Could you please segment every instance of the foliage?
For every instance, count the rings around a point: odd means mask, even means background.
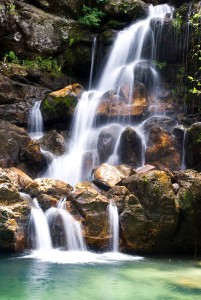
[[[101,22],[101,18],[105,15],[102,10],[100,10],[97,8],[92,8],[88,6],[84,5],[83,8],[83,16],[79,18],[78,22],[79,21],[82,25],[92,28],[96,28],[99,27]]]
[[[177,12],[174,19],[172,20],[172,24],[174,27],[176,31],[176,32],[180,32],[181,30],[182,25],[183,23],[183,19],[181,15]]]
[[[34,69],[39,70],[46,71],[50,72],[53,76],[58,76],[61,72],[61,67],[58,63],[56,59],[51,58],[53,57],[45,58],[40,57],[42,56],[38,56],[33,60],[25,59],[27,60],[20,60],[17,56],[13,51],[9,51],[4,57],[4,62],[11,64],[18,64],[28,69]]]
[[[165,68],[167,63],[166,62],[154,61],[153,62],[154,66],[158,68],[158,69],[162,69]]]

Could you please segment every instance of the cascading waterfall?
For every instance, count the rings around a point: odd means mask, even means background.
[[[38,139],[42,137],[43,135],[43,120],[42,115],[40,109],[41,101],[36,101],[34,104],[34,105],[31,110],[29,118],[28,131],[31,138]]]
[[[119,220],[118,209],[116,205],[115,205],[113,201],[111,201],[108,207],[109,221],[110,230],[111,240],[111,248],[113,252],[118,252],[119,250]]]
[[[83,237],[82,230],[80,223],[76,220],[74,218],[70,213],[66,211],[66,199],[61,199],[58,204],[57,209],[56,207],[52,207],[47,210],[45,214],[47,220],[50,225],[54,226],[54,224],[57,218],[60,217],[62,221],[65,235],[66,245],[66,249],[71,251],[75,250],[80,251],[85,251],[87,248]]]
[[[54,159],[44,176],[65,180],[74,186],[79,181],[88,180],[89,172],[84,172],[86,157],[88,162],[88,167],[90,170],[96,167],[99,163],[99,157],[97,149],[97,136],[100,132],[100,128],[95,127],[95,123],[97,108],[102,101],[102,97],[107,91],[115,90],[118,96],[119,90],[126,86],[127,92],[127,108],[131,106],[135,89],[135,85],[143,80],[148,81],[147,90],[157,93],[157,89],[159,84],[159,77],[154,65],[155,54],[156,50],[153,31],[151,27],[151,20],[156,17],[161,23],[162,29],[163,21],[167,14],[171,17],[174,9],[167,4],[155,6],[149,5],[149,13],[146,19],[133,24],[118,34],[112,50],[96,89],[88,92],[84,92],[78,103],[74,116],[71,140],[69,147],[69,153]],[[131,125],[131,120],[123,118],[122,122],[118,115],[113,122],[116,124],[122,123],[123,128]],[[117,152],[114,153],[116,161],[119,161]],[[145,162],[143,157],[140,164]],[[113,150],[116,151],[117,147]]]
[[[31,207],[31,213],[30,220],[31,230],[33,225],[34,229],[35,243],[35,246],[36,250],[45,250],[47,251],[52,249],[52,245],[49,227],[45,216],[43,212],[38,203],[37,199],[36,198],[32,200]]]
[[[92,83],[94,71],[94,63],[95,59],[96,51],[97,38],[96,36],[93,40],[92,48],[92,52],[91,65],[90,71],[89,84],[89,90],[91,89],[92,85],[93,81]]]

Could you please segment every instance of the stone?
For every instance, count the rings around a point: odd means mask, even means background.
[[[142,155],[143,149],[142,140],[141,138],[135,130],[130,127],[127,127],[122,133],[120,139],[119,149],[118,149],[120,160],[122,163],[131,165],[135,168],[136,168],[142,164]]]
[[[49,132],[45,133],[41,139],[39,141],[40,144],[43,149],[52,153],[56,155],[61,155],[65,153],[65,139],[63,133],[55,130],[50,130]]]
[[[176,197],[174,193],[170,176],[166,172],[162,171],[153,170],[145,173],[133,175],[123,180],[121,184],[127,187],[131,194],[135,195],[135,198],[129,198],[129,200],[125,206],[124,210],[120,216],[120,221],[122,230],[123,240],[125,239],[126,249],[130,249],[147,252],[158,251],[163,252],[172,248],[171,239],[177,229],[179,217],[179,210]]]
[[[201,122],[197,123],[194,123],[190,128],[189,127],[186,133],[186,140],[185,144],[186,148],[185,159],[186,167],[196,169],[197,171],[201,171]]]
[[[44,121],[45,122],[60,121],[69,117],[69,115],[73,115],[75,106],[76,106],[78,99],[80,98],[83,91],[83,87],[79,84],[75,83],[77,84],[70,85],[60,90],[49,93],[46,98],[42,101],[41,106],[41,111]]]
[[[181,163],[181,156],[178,148],[179,148],[173,136],[168,132],[159,127],[153,127],[150,131],[148,140],[147,147],[145,154],[145,160],[146,164],[151,164],[160,169],[167,168],[170,170],[176,170],[180,169]]]
[[[0,172],[2,173],[3,171],[6,175],[15,186],[17,186],[18,190],[22,190],[29,184],[33,182],[33,180],[26,174],[20,170],[14,167],[9,167],[11,168],[0,168]]]
[[[119,167],[108,165],[110,164],[105,163],[103,164],[94,170],[93,175],[94,180],[93,181],[97,184],[103,186],[107,188],[113,187],[118,184],[124,179],[134,173],[134,170],[130,167],[125,165],[117,166]]]
[[[107,160],[113,152],[115,147],[116,142],[120,133],[121,127],[118,125],[111,125],[102,129],[98,137],[97,146],[97,147],[99,158],[100,163],[107,161]]]
[[[141,167],[136,169],[136,173],[139,173],[137,174],[141,173],[145,173],[152,170],[156,169],[156,167],[151,165],[145,164],[147,165],[145,165]]]
[[[108,199],[100,193],[100,191],[93,183],[89,182],[83,182],[75,185],[75,190],[73,195],[74,197],[74,201],[75,205],[80,213],[85,218],[84,227],[84,232],[85,238],[88,244],[93,248],[104,248],[108,247],[109,243],[110,233],[109,234],[108,214],[107,210],[109,203]]]

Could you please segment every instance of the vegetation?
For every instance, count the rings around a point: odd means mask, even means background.
[[[83,16],[79,18],[79,22],[83,25],[91,28],[95,28],[99,27],[101,22],[101,18],[105,15],[102,10],[100,10],[97,8],[92,8],[88,6],[84,5],[83,8]]]
[[[22,66],[28,69],[32,69],[50,72],[52,76],[57,76],[61,74],[61,67],[58,63],[57,60],[51,57],[47,58],[43,58],[40,56],[38,56],[33,60],[28,59],[24,60],[20,60],[17,56],[13,51],[9,51],[9,52],[5,54],[4,58],[4,62],[8,63],[9,64],[17,64]]]

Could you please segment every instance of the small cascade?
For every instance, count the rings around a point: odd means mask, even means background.
[[[34,139],[38,139],[42,137],[43,135],[43,120],[42,115],[40,110],[41,102],[42,101],[36,101],[34,104],[34,105],[31,110],[29,118],[28,130],[30,137]]]
[[[66,211],[66,199],[61,199],[58,204],[57,208],[53,207],[47,210],[45,214],[48,222],[50,226],[54,226],[54,224],[59,216],[60,220],[61,219],[65,236],[65,241],[66,243],[65,248],[70,251],[76,250],[79,251],[85,251],[87,248],[83,237],[82,230],[80,223],[76,220],[74,218],[70,213]]]
[[[32,200],[31,207],[31,215],[30,220],[31,232],[35,232],[34,233],[35,246],[36,250],[50,250],[52,249],[52,245],[49,227],[46,219],[45,215],[40,207],[36,198]]]
[[[119,250],[119,220],[118,209],[116,205],[115,205],[113,201],[111,201],[108,207],[109,218],[109,222],[111,238],[111,248],[113,252],[118,252]]]
[[[91,65],[90,71],[89,86],[89,90],[91,90],[93,81],[94,68],[94,64],[96,53],[96,46],[97,42],[97,38],[96,36],[93,40],[92,49]]]
[[[182,159],[181,166],[181,170],[185,170],[186,168],[185,160],[185,156],[186,150],[185,151],[186,139],[186,129],[184,128],[183,140],[182,147]]]

